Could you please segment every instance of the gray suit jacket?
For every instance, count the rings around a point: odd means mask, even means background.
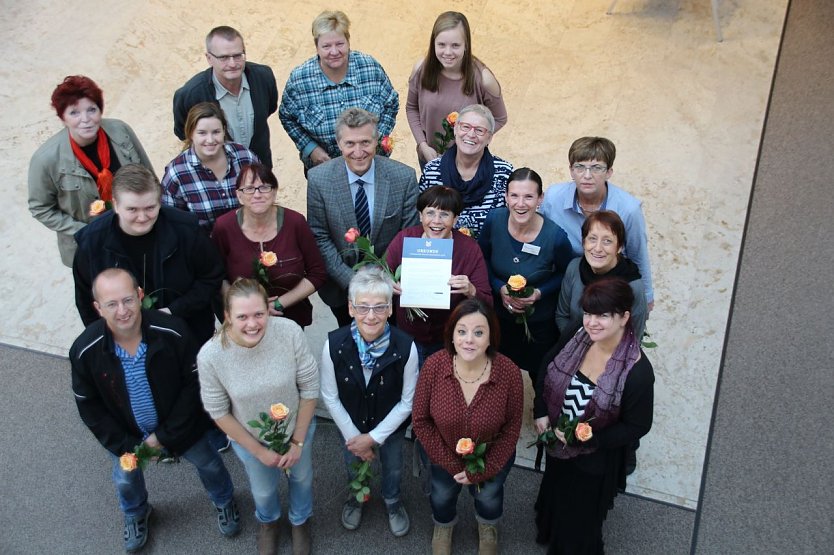
[[[326,304],[335,307],[345,305],[347,301],[347,288],[354,273],[352,266],[358,261],[352,246],[347,243],[344,237],[346,231],[352,227],[358,227],[344,159],[339,157],[312,168],[308,173],[307,204],[307,219],[325,262],[329,277],[328,282],[317,291]],[[377,155],[375,159],[375,182],[374,209],[372,219],[371,241],[377,254],[382,255],[395,235],[403,228],[419,224],[416,202],[419,193],[415,171],[402,163]]]

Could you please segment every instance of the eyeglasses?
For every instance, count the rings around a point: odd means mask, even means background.
[[[473,130],[476,136],[483,137],[490,131],[486,128],[478,126],[474,126],[470,124],[462,122],[457,122],[456,126],[462,134],[466,134]]]
[[[231,61],[238,62],[242,61],[245,57],[245,52],[229,55],[224,55],[220,56],[216,55],[209,51],[208,54],[215,58],[217,60],[224,64],[225,64]]]
[[[433,209],[428,208],[423,210],[423,214],[426,219],[430,221],[436,218],[442,221],[446,222],[450,221],[454,218],[454,214],[450,212],[441,210],[437,211]]]
[[[600,175],[604,173],[608,170],[607,166],[598,164],[588,166],[580,163],[572,164],[571,170],[580,175],[584,175],[585,172],[588,171],[595,175]]]
[[[275,188],[271,185],[265,185],[263,184],[258,186],[250,186],[239,188],[238,191],[246,195],[252,195],[257,192],[264,194],[269,193]]]
[[[127,309],[131,309],[135,307],[138,301],[138,297],[134,296],[124,298],[120,301],[110,301],[100,306],[106,311],[110,313],[114,313],[118,310],[120,305],[122,305]]]
[[[390,306],[389,304],[383,304],[370,306],[368,305],[356,305],[351,302],[351,304],[358,315],[367,315],[371,310],[377,315],[384,315],[388,310]]]

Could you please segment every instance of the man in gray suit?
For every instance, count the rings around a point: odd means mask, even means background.
[[[354,272],[352,267],[358,260],[353,248],[345,240],[345,232],[353,227],[369,237],[378,255],[383,253],[400,229],[419,223],[416,202],[419,192],[414,170],[399,162],[375,155],[378,141],[377,116],[359,108],[347,108],[337,119],[335,129],[337,141],[342,155],[311,169],[308,174],[307,205],[307,218],[325,262],[330,279],[318,292],[323,301],[330,307],[340,327],[349,324],[352,320],[348,313],[346,291]]]

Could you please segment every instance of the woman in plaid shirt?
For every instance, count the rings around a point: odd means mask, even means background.
[[[162,182],[162,204],[194,213],[198,218],[200,226],[207,232],[211,231],[217,218],[240,206],[235,187],[241,167],[260,161],[255,154],[241,145],[230,141],[225,116],[218,103],[212,102],[202,102],[190,108],[185,125],[185,149],[166,166]]]

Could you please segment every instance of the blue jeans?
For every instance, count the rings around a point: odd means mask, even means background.
[[[403,464],[403,446],[405,430],[400,430],[391,434],[382,445],[377,448],[381,470],[381,494],[387,506],[391,506],[400,501],[400,488]],[[362,460],[354,456],[343,444],[343,453],[348,472],[348,481],[352,480],[355,474],[351,468],[352,463]]]
[[[262,523],[270,523],[278,520],[282,516],[279,492],[279,481],[281,476],[286,474],[283,469],[265,466],[253,455],[233,440],[232,447],[244,466],[248,477],[255,506],[255,518]],[[304,440],[304,446],[300,459],[291,469],[288,477],[289,507],[289,520],[292,525],[301,525],[312,515],[313,504],[312,485],[313,479],[312,456],[312,444],[317,420],[313,417]]]
[[[430,502],[435,523],[442,525],[452,525],[456,522],[457,516],[456,509],[458,497],[462,488],[447,471],[438,465],[430,464],[431,491]],[[498,474],[488,481],[480,483],[480,491],[475,484],[469,486],[469,491],[474,499],[476,518],[479,522],[486,524],[496,524],[503,514],[503,504],[504,484],[515,459],[514,453]]]
[[[195,466],[199,477],[211,500],[217,506],[223,507],[233,499],[233,486],[231,478],[219,454],[209,443],[208,434],[204,434],[193,446],[181,456],[187,460]],[[130,472],[122,471],[119,462],[119,457],[111,453],[113,465],[112,478],[115,485],[121,510],[127,517],[136,517],[144,515],[147,510],[147,500],[148,496],[143,473],[140,469]]]

